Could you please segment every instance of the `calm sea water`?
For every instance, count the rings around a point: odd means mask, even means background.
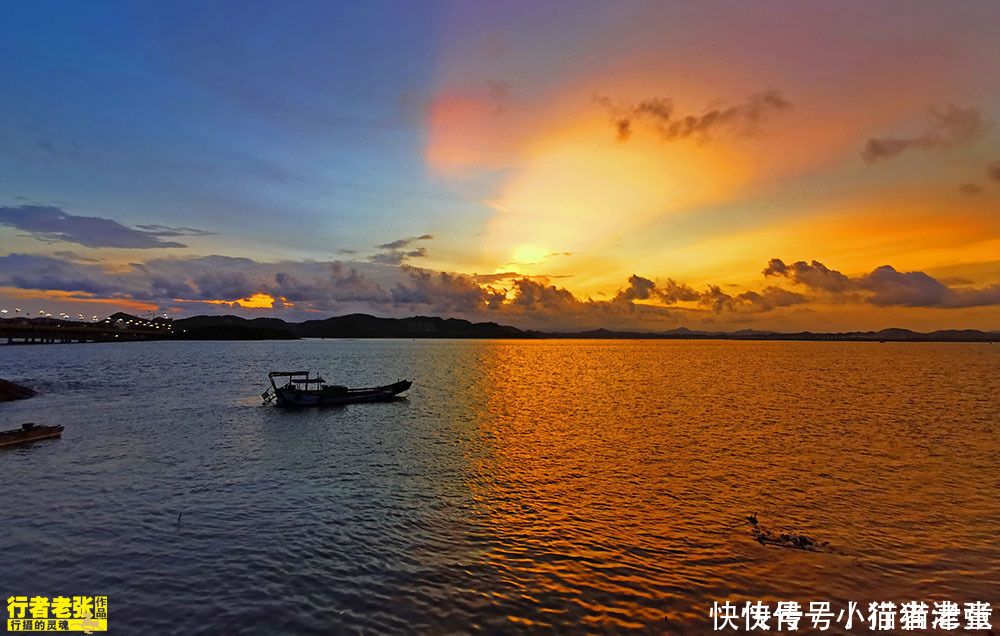
[[[859,601],[1000,601],[1000,346],[984,344],[921,344],[656,341],[537,341],[329,340],[249,343],[175,342],[0,347],[0,376],[35,387],[38,398],[0,405],[0,429],[29,421],[66,426],[63,438],[0,452],[0,595],[108,595],[110,628],[118,633],[245,633],[607,631],[707,633],[711,601]],[[415,377],[408,400],[292,413],[260,405],[269,369],[319,370],[329,380],[357,386]],[[763,546],[753,541],[743,518],[755,510],[763,527],[794,530],[832,545],[830,554]]]

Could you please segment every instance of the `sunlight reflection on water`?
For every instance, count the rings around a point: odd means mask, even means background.
[[[108,595],[110,626],[124,631],[318,633],[357,628],[384,631],[563,629],[707,632],[711,600],[998,600],[1000,573],[1000,486],[997,433],[1000,410],[1000,349],[983,344],[921,344],[658,341],[332,341],[173,343],[0,347],[0,376],[41,390],[33,400],[0,405],[5,423],[65,423],[64,438],[0,452],[3,577],[9,595]],[[318,370],[328,379],[352,385],[416,378],[407,400],[292,413],[259,405],[267,371],[291,367]],[[833,545],[836,553],[814,553],[762,546],[752,541],[743,517],[755,510],[768,527],[793,529]]]

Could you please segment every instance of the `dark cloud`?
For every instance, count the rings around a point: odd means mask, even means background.
[[[72,251],[66,250],[53,252],[53,255],[58,257],[64,260],[89,263],[96,263],[101,262],[97,259],[84,257]]]
[[[201,236],[209,233],[189,228],[169,228],[162,226],[137,226],[141,229],[131,228],[110,219],[72,215],[57,207],[32,205],[15,206],[0,206],[0,224],[16,228],[41,241],[48,242],[70,242],[93,248],[103,247],[141,249],[156,248],[183,248],[185,244],[173,241],[164,241],[161,237]]]
[[[618,298],[628,301],[641,300],[646,300],[652,297],[656,294],[656,285],[652,280],[633,274],[628,280],[629,286],[619,292]]]
[[[305,302],[316,308],[324,309],[336,307],[339,303],[354,302],[384,303],[388,301],[388,294],[376,283],[353,268],[347,268],[337,261],[330,264],[328,277],[316,276],[304,283],[293,274],[283,271],[276,273],[273,286],[265,286],[265,291],[275,297],[283,298],[291,302]]]
[[[989,164],[986,169],[986,177],[992,181],[1000,183],[1000,161],[996,161]]]
[[[353,268],[348,269],[339,262],[333,262],[330,267],[331,275],[329,282],[332,293],[330,299],[336,301],[374,301],[383,302],[387,297],[386,292],[376,283]]]
[[[662,284],[658,285],[649,279],[634,274],[628,279],[629,286],[617,293],[614,299],[615,302],[656,299],[666,304],[673,304],[683,301],[695,301],[700,299],[701,295],[691,287],[677,282],[669,278]]]
[[[668,98],[650,98],[634,104],[617,103],[606,97],[599,96],[594,98],[610,112],[618,140],[627,141],[633,133],[634,124],[641,123],[653,129],[665,140],[670,140],[694,137],[702,141],[708,141],[723,133],[736,134],[752,134],[758,131],[762,121],[772,114],[791,108],[792,104],[775,89],[753,94],[743,103],[721,108],[714,108],[700,115],[685,115],[677,114],[672,100]]]
[[[442,272],[433,273],[426,270],[404,265],[402,269],[409,280],[397,284],[390,292],[391,303],[413,307],[420,305],[432,307],[447,311],[469,313],[476,313],[500,307],[505,297],[505,292],[482,287],[472,276]]]
[[[858,286],[872,292],[869,302],[881,306],[901,305],[906,306],[943,306],[950,291],[948,287],[923,272],[899,272],[889,265],[878,267],[870,273],[854,281]]]
[[[386,265],[403,265],[410,258],[421,258],[426,256],[427,252],[426,247],[421,247],[407,250],[406,248],[410,247],[417,241],[424,241],[434,239],[433,235],[428,234],[418,236],[400,239],[387,243],[375,246],[376,248],[383,251],[372,255],[367,259],[371,262]]]
[[[150,277],[150,291],[148,299],[196,299],[200,294],[200,292],[196,292],[190,284],[182,280],[174,280],[158,275],[154,275]]]
[[[729,311],[734,312],[765,312],[780,307],[785,307],[806,302],[805,297],[800,294],[772,286],[760,292],[748,291],[734,296],[724,292],[718,285],[709,285],[707,289],[700,292],[689,286],[669,278],[663,284],[658,284],[651,280],[634,274],[629,279],[629,286],[618,292],[611,302],[621,304],[641,300],[655,300],[667,305],[673,305],[680,302],[694,302],[715,312]]]
[[[515,293],[512,303],[517,307],[553,313],[577,311],[581,305],[585,304],[564,288],[559,288],[526,278],[522,278],[514,282],[514,289]]]
[[[796,292],[773,286],[768,286],[763,292],[762,297],[764,302],[769,304],[774,307],[786,307],[804,303],[807,299],[802,295]]]
[[[253,296],[259,288],[243,271],[212,271],[197,276],[194,280],[194,284],[197,289],[197,299],[233,301]]]
[[[286,272],[277,272],[275,275],[275,290],[279,296],[284,298],[289,301],[298,302],[322,298],[327,295],[327,290],[325,286],[320,284],[304,283],[295,276]]]
[[[110,294],[118,290],[101,268],[91,265],[83,265],[58,258],[38,255],[13,253],[0,258],[0,286],[42,290],[73,291],[91,294]]]
[[[375,246],[379,249],[399,249],[407,247],[417,241],[430,240],[434,238],[434,236],[430,234],[426,234],[418,236],[400,239],[387,243]]]
[[[771,311],[777,308],[790,306],[805,303],[806,299],[803,295],[780,288],[772,286],[765,289],[761,292],[747,291],[734,296],[722,291],[720,287],[711,284],[707,290],[699,295],[698,301],[700,305],[707,307],[718,313],[725,311],[737,313],[759,313]]]
[[[376,246],[379,249],[393,250],[402,248],[410,244],[414,239],[400,239],[398,240]]]
[[[625,286],[608,300],[582,298],[542,277],[527,277],[511,272],[478,276],[428,270],[408,265],[388,266],[366,262],[353,263],[284,261],[272,263],[220,256],[156,259],[120,267],[51,256],[12,254],[0,258],[0,287],[67,292],[82,299],[94,298],[142,301],[165,307],[182,306],[194,311],[232,310],[231,305],[202,304],[207,301],[230,303],[262,293],[276,299],[272,311],[345,313],[362,310],[383,315],[440,315],[505,321],[511,324],[566,327],[681,324],[714,320],[752,321],[756,315],[801,305],[810,300],[803,293],[773,285],[757,290],[730,289],[729,285],[709,285],[699,290],[670,278],[657,280],[633,274]],[[884,265],[863,276],[849,277],[816,261],[787,264],[774,258],[764,270],[765,276],[786,278],[793,284],[817,292],[810,297],[837,302],[866,302],[876,306],[965,307],[1000,304],[1000,285],[977,289],[956,281],[942,282],[922,272],[901,272]]]
[[[852,283],[848,277],[837,271],[829,269],[821,263],[814,260],[810,265],[802,261],[787,265],[779,259],[772,259],[763,271],[764,276],[785,276],[797,284],[801,284],[813,288],[831,292],[843,292],[851,289]]]
[[[867,163],[872,163],[878,160],[892,158],[910,149],[931,150],[946,149],[971,142],[982,138],[990,128],[990,124],[983,119],[978,109],[974,107],[962,108],[951,103],[943,110],[932,107],[928,108],[933,122],[921,135],[897,138],[893,137],[873,138],[869,139],[862,150],[862,158]]]
[[[966,183],[959,186],[959,190],[965,194],[974,195],[981,193],[983,191],[983,187],[977,184],[973,183]]]
[[[40,255],[13,254],[0,258],[0,286],[11,286],[26,289],[67,291],[154,302],[221,300],[231,302],[261,293],[311,305],[317,309],[334,309],[352,301],[389,303],[389,296],[378,284],[354,269],[348,269],[337,263],[294,262],[262,263],[248,259],[217,256],[155,259],[144,263],[131,263],[126,271],[109,270],[100,265]]]
[[[401,265],[409,258],[418,258],[425,257],[427,253],[426,248],[422,247],[416,249],[407,251],[397,250],[389,250],[375,254],[369,257],[370,262],[388,265]]]
[[[675,282],[673,279],[668,278],[665,283],[659,286],[657,290],[658,297],[666,304],[672,304],[683,301],[692,301],[697,299],[699,295],[694,289],[685,284]]]
[[[387,265],[401,265],[405,259],[405,255],[402,251],[395,250],[377,253],[369,257],[369,262],[376,263]]]
[[[788,266],[779,259],[772,259],[763,272],[765,276],[780,276],[788,278],[794,283],[836,295],[849,295],[864,294],[866,302],[880,306],[897,306],[954,308],[984,306],[1000,304],[1000,285],[978,288],[951,287],[920,271],[900,272],[888,265],[878,267],[871,272],[859,277],[851,278],[816,261],[806,264],[803,260]]]

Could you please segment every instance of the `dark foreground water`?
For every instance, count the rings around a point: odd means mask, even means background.
[[[38,398],[0,405],[0,429],[30,421],[67,426],[63,438],[0,452],[0,595],[107,595],[111,632],[149,634],[524,631],[706,633],[712,601],[830,601],[835,609],[851,601],[984,601],[1000,606],[1000,346],[984,344],[770,343],[673,341],[326,341],[237,343],[140,343],[0,347],[0,376],[40,389]],[[269,369],[321,370],[327,379],[355,385],[416,378],[407,401],[288,413],[259,403]],[[833,546],[828,554],[761,546],[742,519],[753,510],[766,527],[792,529]]]

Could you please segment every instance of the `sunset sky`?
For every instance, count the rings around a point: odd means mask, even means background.
[[[0,307],[30,313],[238,314],[304,320],[359,311],[384,316],[440,315],[540,328],[851,330],[893,328],[1000,328],[1000,3],[983,2],[270,2],[6,2],[0,19]]]

